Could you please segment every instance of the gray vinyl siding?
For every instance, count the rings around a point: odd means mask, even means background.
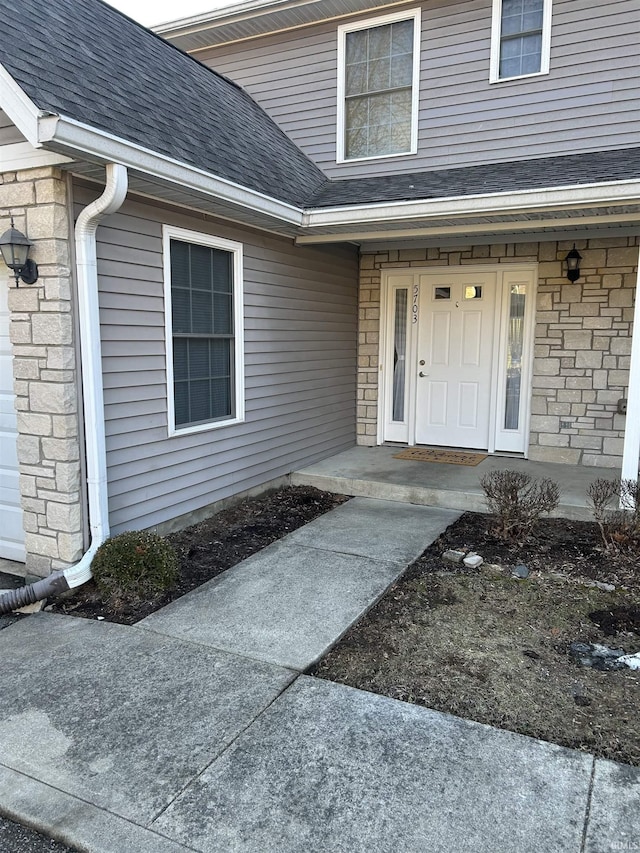
[[[223,46],[198,53],[198,58],[242,85],[329,176],[341,178],[424,170],[609,149],[638,145],[640,69],[636,53],[640,35],[640,4],[635,0],[554,0],[551,48],[551,74],[526,79],[489,84],[492,0],[461,2],[436,1],[407,4],[407,9],[422,7],[422,38],[418,154],[336,165],[336,113],[337,27],[344,19]],[[377,15],[373,13],[348,20],[362,20]]]
[[[357,304],[357,251],[353,248],[296,248],[291,241],[230,224],[218,224],[143,203],[130,202],[99,226],[97,241],[106,426],[109,506],[112,531],[149,527],[286,474],[300,466],[355,445]],[[161,224],[170,224],[244,243],[245,386],[246,422],[199,433],[168,437]],[[76,201],[85,205],[93,196],[86,188],[76,186]]]
[[[13,143],[24,142],[25,138],[9,118],[4,111],[0,110],[0,146]]]

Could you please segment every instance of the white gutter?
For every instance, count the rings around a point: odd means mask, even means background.
[[[640,201],[640,180],[624,180],[578,185],[568,185],[544,189],[525,190],[417,200],[337,206],[325,208],[310,208],[305,213],[302,225],[306,228],[373,223],[407,220],[426,220],[438,217],[514,214],[530,213],[535,210],[547,211],[586,208],[602,205],[623,205]]]
[[[595,226],[602,228],[608,224],[617,225],[622,223],[631,229],[632,224],[640,220],[640,213],[631,213],[605,214],[598,216],[565,217],[554,219],[535,219],[488,222],[482,225],[466,224],[462,219],[458,225],[440,225],[438,220],[429,222],[421,227],[403,227],[395,229],[383,228],[375,229],[363,227],[359,230],[347,230],[315,232],[305,232],[295,238],[297,245],[311,245],[347,242],[395,241],[419,238],[441,241],[450,237],[463,237],[472,239],[474,235],[494,237],[508,235],[512,241],[522,240],[518,235],[526,235],[527,241],[533,239],[529,232],[540,233],[547,229],[547,240],[550,233],[571,229]],[[572,239],[585,239],[583,233]],[[599,236],[612,236],[603,233],[601,229]],[[637,234],[637,229],[628,232]]]
[[[81,585],[91,578],[90,566],[96,551],[109,534],[105,428],[100,334],[96,242],[97,227],[102,218],[118,210],[126,197],[128,185],[127,169],[122,165],[111,163],[106,165],[106,184],[103,194],[81,211],[76,221],[75,238],[82,379],[89,513],[91,540],[90,547],[78,564],[62,572],[70,588]]]
[[[129,168],[171,183],[183,189],[190,189],[240,206],[298,226],[302,224],[303,210],[296,206],[243,186],[177,160],[64,116],[45,116],[39,120],[39,144],[59,144],[83,154],[89,154],[101,159],[120,163]]]

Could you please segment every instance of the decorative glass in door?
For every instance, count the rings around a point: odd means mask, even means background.
[[[520,415],[521,389],[524,335],[524,325],[526,290],[526,284],[511,284],[508,320],[506,358],[507,356],[506,375],[506,384],[504,422],[504,429],[511,430],[518,430]]]
[[[408,288],[397,288],[395,292],[394,319],[394,357],[392,403],[392,421],[397,422],[405,422],[406,418],[405,409],[405,400],[407,340],[407,318]]]

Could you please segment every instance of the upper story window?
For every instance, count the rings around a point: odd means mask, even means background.
[[[494,0],[492,34],[491,83],[521,77],[549,73],[550,38],[551,28],[551,0]]]
[[[165,303],[169,428],[170,434],[198,431],[241,421],[244,417],[242,295],[242,245],[196,232],[164,226],[165,285]]]
[[[416,153],[417,147],[417,126],[420,30],[420,10],[398,13],[338,27],[338,97],[337,158],[338,162]]]

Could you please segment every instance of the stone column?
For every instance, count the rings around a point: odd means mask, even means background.
[[[14,386],[18,416],[18,454],[27,557],[27,572],[41,577],[77,561],[83,553],[83,530],[80,482],[80,442],[78,413],[77,370],[71,293],[71,238],[69,222],[67,185],[61,172],[53,166],[0,174],[0,233],[9,225],[9,217],[13,215],[16,227],[28,235],[34,246],[30,253],[40,269],[37,284],[15,287],[11,281],[9,292],[10,327],[14,359]]]

